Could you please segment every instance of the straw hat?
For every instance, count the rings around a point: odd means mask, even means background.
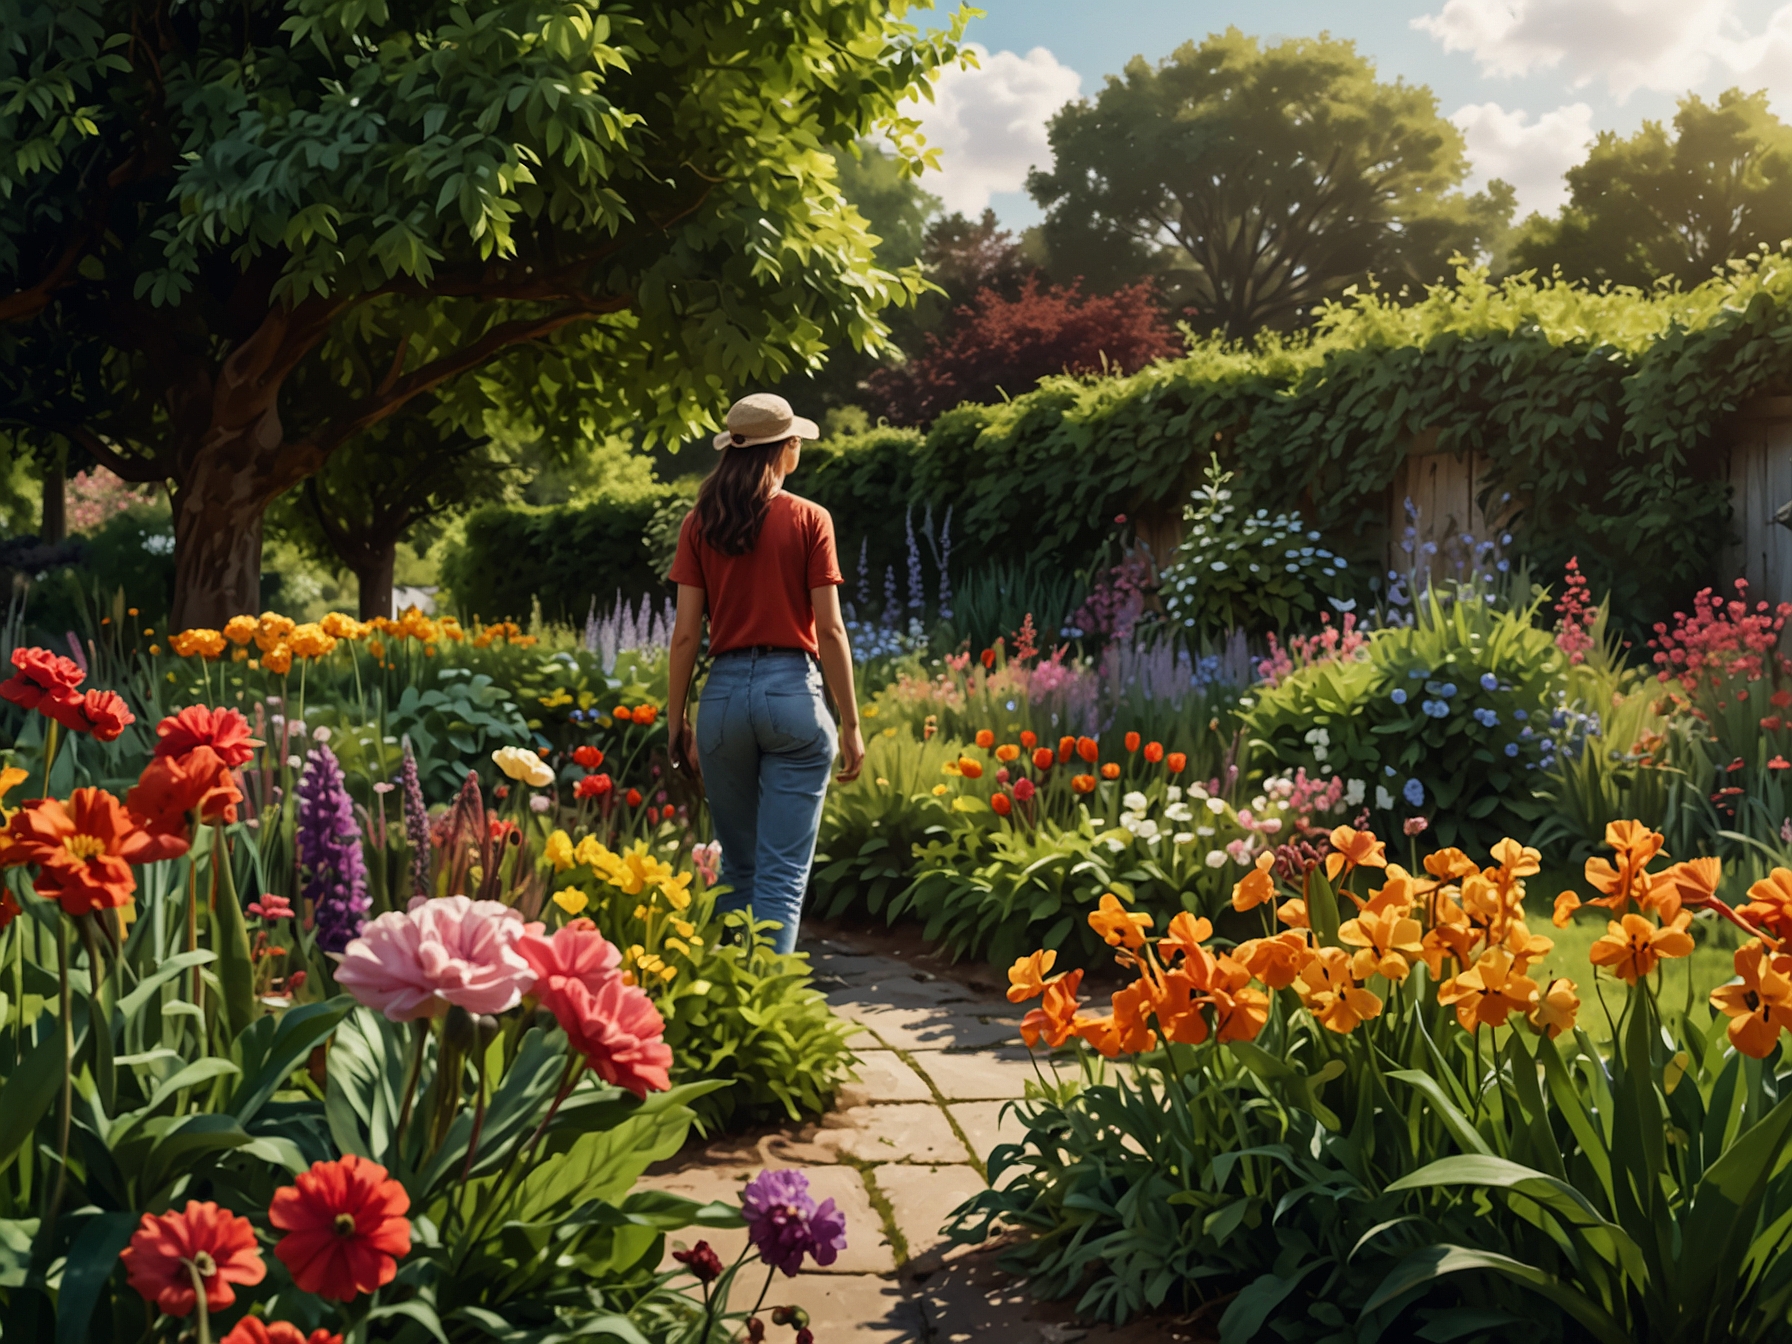
[[[719,450],[731,447],[750,447],[784,440],[794,436],[815,441],[822,436],[815,422],[795,415],[789,403],[778,394],[754,393],[739,399],[730,409],[726,418],[727,429],[714,437],[714,447]]]

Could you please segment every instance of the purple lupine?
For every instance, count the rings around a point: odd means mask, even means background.
[[[304,883],[303,895],[313,903],[317,947],[326,952],[342,952],[360,931],[370,904],[360,832],[338,760],[326,745],[310,748],[298,791],[297,852]]]
[[[748,1225],[749,1238],[763,1260],[791,1277],[798,1273],[806,1255],[812,1255],[819,1266],[831,1265],[846,1246],[846,1219],[830,1197],[818,1207],[810,1195],[807,1177],[798,1170],[765,1170],[745,1187],[740,1207]]]
[[[411,875],[414,896],[429,895],[429,876],[431,849],[429,820],[421,789],[419,772],[410,741],[406,736],[403,745],[403,761],[401,780],[406,837],[411,851]]]

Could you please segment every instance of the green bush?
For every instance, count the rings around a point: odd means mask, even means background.
[[[1543,773],[1578,750],[1590,720],[1566,704],[1568,662],[1550,633],[1531,624],[1536,608],[1514,609],[1476,595],[1449,600],[1432,590],[1415,602],[1414,624],[1374,630],[1357,657],[1316,662],[1242,700],[1245,729],[1259,765],[1359,781],[1376,830],[1398,835],[1405,817],[1427,816],[1440,844],[1482,850],[1504,836],[1528,836],[1550,807],[1531,792]]]
[[[636,496],[545,508],[497,504],[476,511],[467,519],[463,542],[444,559],[441,576],[457,610],[486,619],[528,619],[536,602],[545,620],[577,624],[585,619],[594,598],[600,611],[612,608],[618,594],[637,603],[644,594],[670,595],[663,574],[655,569],[647,532],[662,501],[675,493],[670,486]]]

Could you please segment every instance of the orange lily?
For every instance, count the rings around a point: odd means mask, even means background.
[[[1606,966],[1629,985],[1651,973],[1661,959],[1688,956],[1693,950],[1693,941],[1685,930],[1691,919],[1691,912],[1682,912],[1672,924],[1657,926],[1638,914],[1625,914],[1621,921],[1608,922],[1608,933],[1595,942],[1588,955],[1594,966]]]
[[[1792,957],[1772,954],[1760,941],[1753,941],[1734,951],[1733,965],[1741,983],[1723,985],[1710,995],[1711,1006],[1731,1017],[1727,1033],[1732,1044],[1743,1054],[1760,1060],[1770,1054],[1782,1028],[1792,1027]]]
[[[1047,983],[1046,978],[1055,962],[1057,953],[1053,950],[1046,949],[1036,951],[1028,956],[1017,959],[1008,971],[1009,987],[1006,995],[1010,1002],[1019,1003],[1039,996],[1044,993]]]
[[[1331,851],[1326,858],[1326,872],[1328,880],[1336,880],[1341,870],[1345,876],[1358,867],[1386,868],[1385,845],[1370,832],[1357,830],[1348,826],[1339,826],[1332,831],[1329,838]]]
[[[1146,913],[1128,911],[1113,893],[1104,893],[1100,899],[1099,908],[1088,915],[1089,926],[1111,946],[1123,946],[1135,950],[1144,946],[1145,940],[1144,930],[1153,926],[1153,917]]]

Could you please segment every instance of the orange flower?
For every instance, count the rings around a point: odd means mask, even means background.
[[[130,902],[136,884],[131,864],[141,861],[150,841],[140,825],[112,794],[96,788],[82,788],[73,791],[67,805],[55,798],[32,801],[13,814],[6,833],[10,842],[3,855],[4,866],[35,866],[39,871],[33,888],[41,895],[56,900],[69,915],[78,917],[97,909],[121,908]]]
[[[1543,990],[1527,1017],[1530,1024],[1539,1034],[1546,1034],[1553,1040],[1564,1032],[1573,1030],[1576,1024],[1580,1001],[1577,995],[1575,982],[1565,978],[1555,978]]]
[[[1137,752],[1141,744],[1141,735],[1135,731],[1129,731],[1123,736],[1125,750],[1129,753]]]
[[[1502,871],[1502,875],[1509,880],[1537,874],[1540,870],[1540,851],[1530,848],[1511,838],[1504,838],[1492,847],[1491,856]]]
[[[1077,739],[1072,736],[1065,736],[1060,738],[1057,755],[1058,761],[1062,763],[1068,763],[1076,753]]]
[[[1146,744],[1144,748],[1144,754],[1146,761],[1155,765],[1164,759],[1164,746],[1159,742],[1153,741]]]
[[[1173,961],[1178,952],[1183,956],[1182,969],[1198,987],[1205,988],[1212,982],[1215,964],[1213,956],[1204,945],[1213,935],[1212,923],[1205,918],[1199,918],[1184,910],[1173,917],[1167,929],[1167,937],[1159,943],[1158,950],[1166,962]]]
[[[1009,764],[1018,759],[1021,748],[1013,744],[1003,744],[995,749],[996,760],[1004,764]]]
[[[1678,863],[1656,876],[1645,901],[1645,906],[1663,920],[1670,922],[1678,915],[1683,906],[1708,907],[1717,900],[1716,892],[1722,877],[1722,861],[1715,857],[1700,857]]]
[[[1292,985],[1311,950],[1306,936],[1302,931],[1290,930],[1271,937],[1250,940],[1237,946],[1231,956],[1271,991],[1278,991]]]
[[[1080,1006],[1076,996],[1083,974],[1080,968],[1044,984],[1042,1006],[1029,1011],[1022,1020],[1020,1030],[1024,1042],[1031,1048],[1043,1039],[1049,1048],[1056,1049],[1077,1032],[1077,1011]]]
[[[1763,930],[1782,942],[1792,937],[1792,870],[1776,866],[1767,877],[1752,884],[1748,889],[1749,901],[1738,909],[1737,913],[1756,927]]]
[[[1503,1026],[1511,1012],[1527,1013],[1537,999],[1538,988],[1534,981],[1515,972],[1512,955],[1502,948],[1491,948],[1472,967],[1439,986],[1438,1002],[1456,1007],[1459,1022],[1466,1031],[1473,1031],[1478,1025]]]
[[[1110,762],[1103,764],[1100,768],[1101,778],[1112,781],[1119,778],[1122,768],[1116,763]]]
[[[1034,750],[1032,759],[1035,768],[1042,772],[1048,771],[1056,762],[1055,754],[1048,748],[1039,747]]]
[[[1376,973],[1394,981],[1403,980],[1410,972],[1410,962],[1418,959],[1422,949],[1422,930],[1418,920],[1412,918],[1406,907],[1395,905],[1376,910],[1367,909],[1340,927],[1338,937],[1344,944],[1361,949],[1353,955],[1351,966],[1352,973],[1358,980],[1366,980]]]
[[[635,707],[633,714],[633,722],[640,726],[651,726],[656,723],[659,711],[656,705],[646,704]]]
[[[1023,730],[1020,735],[1020,744],[1023,749],[1030,751],[1037,746],[1038,739],[1036,734],[1030,730]]]
[[[257,624],[257,630],[253,637],[259,649],[265,654],[285,645],[286,637],[296,626],[296,622],[285,616],[270,611],[263,613]]]
[[[1555,899],[1553,909],[1552,922],[1556,928],[1566,928],[1571,921],[1574,913],[1582,903],[1577,893],[1572,890],[1563,890]]]
[[[980,778],[983,772],[983,766],[974,759],[967,757],[959,757],[958,768],[963,777],[974,780]]]
[[[1275,898],[1275,884],[1270,872],[1275,860],[1273,852],[1267,850],[1256,857],[1254,869],[1234,886],[1231,899],[1233,909],[1241,912],[1253,909]]]
[[[288,645],[281,643],[266,651],[261,658],[261,667],[276,675],[285,675],[291,670],[292,652]]]
[[[1523,974],[1532,963],[1540,960],[1554,949],[1553,939],[1531,935],[1523,919],[1516,919],[1508,928],[1503,943],[1506,949],[1514,957],[1514,968],[1517,973]]]
[[[1306,901],[1299,899],[1292,899],[1278,907],[1276,913],[1278,921],[1294,928],[1303,929],[1310,929],[1310,919]]]
[[[1146,913],[1128,911],[1112,892],[1101,895],[1098,909],[1089,913],[1088,920],[1091,928],[1111,946],[1123,946],[1135,950],[1142,947],[1145,941],[1144,930],[1153,926],[1152,916]]]
[[[255,617],[248,615],[239,615],[229,619],[223,627],[222,634],[233,644],[246,647],[259,630],[259,622]]]
[[[1597,856],[1586,859],[1584,870],[1586,881],[1603,894],[1590,902],[1621,913],[1633,898],[1640,906],[1646,902],[1654,879],[1645,871],[1647,866],[1660,852],[1665,842],[1664,837],[1636,821],[1613,821],[1606,826],[1605,843],[1613,849],[1617,859],[1616,864]]]
[[[1099,759],[1099,745],[1094,739],[1085,736],[1076,739],[1075,746],[1077,755],[1086,763],[1093,764]]]
[[[999,816],[1006,818],[1012,815],[1013,804],[1009,796],[1005,793],[995,793],[990,800],[991,810]]]
[[[1154,1035],[1147,1020],[1155,1006],[1148,982],[1141,980],[1130,985],[1112,995],[1113,1017],[1113,1030],[1118,1038],[1116,1043],[1120,1052],[1135,1053],[1152,1048]]]
[[[1208,1021],[1203,1010],[1209,1000],[1208,987],[1180,968],[1165,973],[1161,987],[1152,996],[1152,1011],[1156,1016],[1160,1033],[1171,1042],[1197,1045],[1206,1041],[1210,1033]],[[1152,987],[1148,980],[1141,980],[1140,984],[1148,990]]]
[[[1465,911],[1452,900],[1445,899],[1437,903],[1433,911],[1434,922],[1423,938],[1421,956],[1434,978],[1442,977],[1442,964],[1445,957],[1453,958],[1458,968],[1468,966],[1473,962],[1481,934],[1471,923]]]
[[[1653,971],[1661,959],[1683,957],[1692,954],[1694,943],[1685,930],[1691,919],[1691,912],[1683,912],[1672,924],[1658,926],[1637,914],[1625,914],[1620,921],[1608,922],[1608,933],[1595,942],[1589,954],[1590,961],[1596,966],[1607,966],[1617,976],[1632,985]]]
[[[1239,962],[1223,955],[1218,961],[1217,983],[1213,990],[1215,1013],[1215,1036],[1218,1041],[1254,1040],[1267,1022],[1270,1006],[1268,995],[1250,983],[1252,973]]]
[[[1073,776],[1072,783],[1073,790],[1080,794],[1088,794],[1093,792],[1098,784],[1095,777],[1091,775],[1080,775]]]
[[[1173,752],[1167,755],[1165,762],[1168,773],[1178,775],[1186,769],[1187,759],[1185,753]]]
[[[1326,858],[1326,872],[1328,879],[1336,881],[1341,871],[1346,876],[1357,867],[1386,868],[1385,844],[1368,831],[1358,831],[1348,826],[1339,826],[1332,831],[1329,838],[1331,851]]]
[[[988,729],[983,729],[976,732],[974,739],[976,746],[987,751],[995,745],[995,737],[993,731]]]
[[[1425,857],[1422,864],[1427,872],[1438,879],[1446,881],[1457,880],[1480,871],[1479,865],[1458,848],[1451,847],[1438,850]]]
[[[1735,950],[1733,964],[1741,983],[1724,985],[1710,994],[1712,1007],[1732,1018],[1727,1029],[1731,1043],[1745,1055],[1757,1059],[1765,1058],[1772,1050],[1782,1028],[1792,1027],[1792,957],[1770,954],[1760,941],[1754,940]]]
[[[1009,986],[1007,997],[1010,1002],[1019,1003],[1039,996],[1044,992],[1047,977],[1056,961],[1056,950],[1042,949],[1015,961],[1008,972]]]
[[[1303,1003],[1318,1021],[1328,1029],[1341,1034],[1348,1034],[1364,1021],[1380,1015],[1383,1006],[1380,998],[1356,985],[1350,971],[1348,954],[1341,948],[1326,947],[1318,950],[1310,957],[1293,984]]]
[[[619,705],[613,711],[612,715],[613,719],[619,722],[633,722],[633,713],[628,707]]]

